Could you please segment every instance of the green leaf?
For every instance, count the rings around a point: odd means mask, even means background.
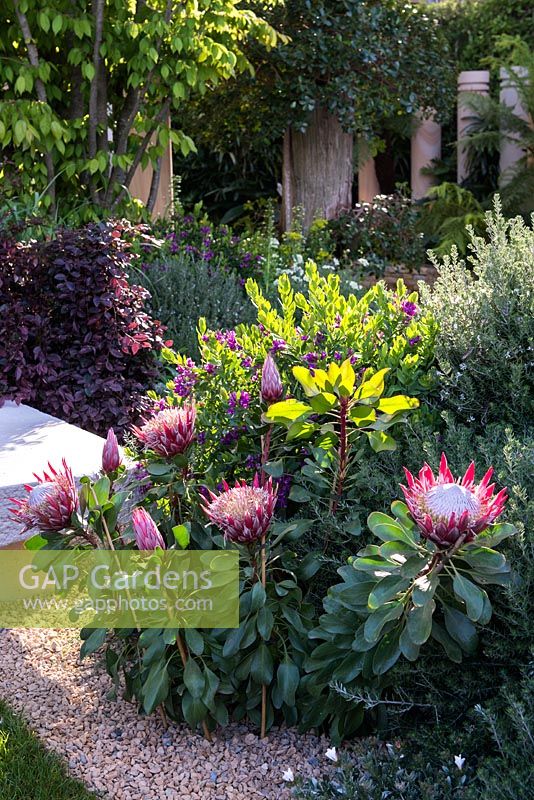
[[[398,594],[406,589],[410,585],[410,581],[396,575],[391,575],[381,579],[370,594],[368,600],[368,607],[371,609],[377,609],[385,603],[393,599]]]
[[[404,604],[398,601],[385,604],[369,615],[364,625],[364,636],[367,641],[371,643],[377,642],[380,636],[382,630],[386,623],[399,618],[403,612],[404,608]]]
[[[499,544],[503,540],[517,533],[516,527],[510,523],[499,523],[490,526],[484,531],[477,536],[477,542],[482,544],[487,547],[492,548]]]
[[[80,657],[83,658],[93,653],[103,645],[105,641],[107,633],[107,629],[94,629],[88,637],[83,643],[80,650]]]
[[[381,399],[377,405],[378,410],[386,414],[391,415],[399,412],[413,409],[419,407],[420,403],[417,399],[403,395],[397,395],[395,396]]]
[[[309,492],[303,487],[296,484],[291,487],[289,495],[289,499],[295,502],[300,503],[305,503],[311,501],[311,496]]]
[[[172,530],[175,540],[181,549],[186,549],[190,542],[190,532],[186,526],[182,524],[173,527]]]
[[[272,681],[273,675],[273,661],[271,653],[267,645],[262,642],[254,654],[251,661],[250,672],[252,679],[257,683],[261,685],[268,685]]]
[[[295,694],[298,688],[300,680],[300,673],[298,668],[294,662],[287,656],[286,656],[279,666],[277,672],[277,684],[283,700],[288,706],[294,706],[295,702]]]
[[[465,549],[460,556],[468,563],[477,570],[484,572],[495,573],[506,571],[507,565],[504,555],[488,547],[477,547]]]
[[[94,492],[98,506],[102,506],[108,502],[111,483],[108,477],[102,476],[93,486],[93,492],[89,493],[88,505],[90,509],[95,508],[95,503],[93,493]]]
[[[376,452],[388,451],[392,451],[396,450],[397,445],[394,439],[383,431],[365,431],[372,449]]]
[[[369,529],[379,538],[385,542],[397,540],[409,545],[415,545],[415,541],[411,532],[405,529],[401,524],[384,513],[378,512],[372,512],[369,516],[367,522]]]
[[[486,594],[484,591],[462,575],[456,574],[453,580],[453,588],[456,595],[465,602],[468,617],[475,622],[479,620],[484,610],[484,601]]]
[[[430,556],[427,558],[416,555],[407,559],[401,567],[400,572],[403,577],[408,578],[414,578],[423,570],[428,563]]]
[[[292,370],[294,376],[304,389],[305,394],[310,398],[315,395],[320,391],[309,369],[302,366],[295,366]]]
[[[167,697],[169,690],[169,678],[165,661],[160,661],[153,664],[150,669],[147,678],[144,683],[142,691],[143,697],[143,707],[146,714],[151,714]]]
[[[332,409],[337,403],[337,399],[334,394],[327,392],[321,392],[310,399],[310,405],[314,412],[321,414],[325,413]]]
[[[189,692],[185,692],[182,698],[182,712],[187,723],[194,729],[207,715],[208,709],[200,698],[193,698]]]
[[[264,641],[268,641],[271,636],[274,623],[274,617],[270,608],[266,605],[259,609],[256,620],[257,629],[259,634]]]
[[[277,422],[282,424],[286,424],[292,422],[304,416],[308,416],[313,412],[309,405],[292,398],[287,400],[272,404],[263,417],[269,422]]]
[[[475,626],[468,618],[465,614],[450,606],[443,604],[445,625],[448,633],[461,647],[467,654],[472,655],[476,652],[478,645],[478,638]]]
[[[461,663],[462,659],[462,653],[461,649],[458,645],[444,629],[437,622],[433,621],[432,628],[432,636],[443,648],[448,657],[455,663]]]
[[[380,642],[374,654],[372,664],[372,668],[375,675],[383,675],[394,666],[401,654],[401,649],[399,644],[400,628],[396,627],[394,630],[387,632]]]
[[[352,408],[349,413],[349,418],[358,426],[366,426],[376,421],[376,410],[370,406],[359,405]]]
[[[238,651],[245,632],[245,623],[242,623],[240,627],[235,629],[231,629],[224,644],[222,654],[224,658],[229,658],[235,655]]]
[[[190,657],[187,661],[184,669],[183,678],[186,687],[194,699],[199,699],[205,691],[205,679],[200,668],[194,659]]]
[[[402,653],[408,660],[413,662],[418,658],[420,650],[420,646],[415,644],[411,639],[407,627],[405,626],[402,631],[399,642],[399,645]]]
[[[435,603],[432,599],[430,602],[422,606],[415,606],[410,609],[407,618],[407,626],[408,634],[412,642],[417,645],[422,645],[427,641],[431,633],[432,625],[432,618],[435,607]]]
[[[52,22],[52,28],[53,32],[57,35],[61,30],[63,23],[63,18],[61,14],[57,14],[54,18]]]
[[[415,606],[422,606],[429,602],[433,597],[439,582],[439,577],[435,572],[431,572],[419,577],[415,582],[412,594],[412,601]]]
[[[204,651],[204,640],[202,635],[197,630],[190,628],[192,629],[184,629],[184,635],[185,641],[188,648],[191,652],[198,656],[202,655]]]
[[[389,371],[389,368],[385,368],[375,373],[372,377],[362,383],[358,389],[355,396],[357,400],[367,400],[368,402],[378,400],[384,392],[385,386],[384,380],[386,375]]]
[[[255,612],[263,606],[264,606],[266,599],[266,594],[265,589],[259,581],[253,585],[251,592],[251,606],[250,610],[252,614]]]

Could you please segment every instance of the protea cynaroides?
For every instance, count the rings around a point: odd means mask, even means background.
[[[121,463],[121,457],[117,439],[115,434],[113,428],[110,428],[103,448],[102,459],[102,469],[104,473],[111,473],[118,469]]]
[[[442,453],[438,475],[434,475],[428,464],[424,465],[416,478],[405,468],[408,487],[401,486],[410,512],[421,531],[423,537],[432,541],[441,548],[447,548],[455,544],[461,536],[465,542],[471,541],[502,513],[507,497],[506,489],[502,489],[494,497],[494,484],[489,484],[494,468],[489,469],[479,483],[475,484],[475,466],[473,461],[462,478],[455,479],[448,466],[446,456]]]
[[[196,410],[193,405],[185,405],[181,407],[162,409],[140,427],[135,426],[131,429],[135,435],[144,445],[146,449],[154,451],[157,455],[168,458],[184,453],[195,438],[195,426]]]
[[[62,463],[64,469],[57,471],[49,464],[49,472],[44,472],[42,477],[35,474],[38,483],[35,487],[25,485],[28,495],[25,499],[10,498],[17,506],[11,509],[11,513],[14,519],[23,523],[25,530],[35,527],[42,531],[60,531],[70,526],[72,514],[78,510],[79,505],[78,496],[72,472],[63,458]]]
[[[275,362],[271,355],[267,355],[262,368],[261,385],[261,398],[268,406],[278,401],[282,398],[284,390],[281,378]]]
[[[203,508],[207,516],[223,533],[226,539],[244,544],[249,544],[260,540],[266,533],[271,523],[276,503],[276,492],[270,478],[262,484],[256,473],[252,485],[248,485],[245,481],[237,481],[234,487],[230,487],[224,480],[223,485],[223,491],[217,495],[210,491],[209,497],[203,500]]]
[[[139,550],[153,550],[159,547],[166,550],[166,544],[156,524],[152,518],[144,508],[138,507],[133,510],[132,515],[132,524],[137,546]]]

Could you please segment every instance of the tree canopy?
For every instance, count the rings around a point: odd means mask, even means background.
[[[169,127],[169,113],[177,111],[185,100],[250,67],[244,46],[252,37],[268,49],[276,43],[276,32],[257,12],[233,0],[27,0],[6,0],[0,7],[0,173],[4,194],[41,195],[44,208],[54,211],[61,197],[60,213],[73,212],[73,204],[86,206],[89,217],[99,208],[116,211],[128,197],[128,186],[138,166],[155,165],[151,198],[157,189],[158,161],[170,140],[185,155],[194,149],[194,143],[186,129]]]

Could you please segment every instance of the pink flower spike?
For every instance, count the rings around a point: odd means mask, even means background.
[[[251,543],[258,540],[267,533],[273,517],[276,501],[276,491],[273,487],[271,477],[262,486],[258,475],[256,474],[251,485],[237,481],[233,488],[229,488],[225,481],[223,491],[217,496],[210,492],[211,502],[204,497],[203,502],[203,510],[214,525],[218,526],[228,540],[245,544]]]
[[[24,486],[29,496],[24,499],[9,498],[17,506],[9,511],[14,519],[24,524],[23,532],[33,527],[43,532],[54,531],[58,532],[70,527],[72,515],[78,510],[79,506],[78,494],[71,469],[63,458],[62,462],[63,470],[57,471],[49,464],[49,472],[44,472],[42,477],[34,473],[38,483],[35,487],[28,485]]]
[[[102,469],[104,473],[111,473],[118,469],[121,463],[121,457],[117,439],[115,434],[113,428],[110,428],[103,448],[102,461]]]
[[[132,523],[137,546],[139,550],[153,550],[159,547],[166,550],[166,544],[155,522],[144,508],[138,507],[133,510],[132,515]]]
[[[271,355],[267,355],[262,368],[261,387],[261,395],[263,402],[269,405],[279,401],[282,398],[284,389],[279,371],[273,358]]]
[[[507,497],[507,490],[503,489],[494,497],[494,485],[487,486],[493,470],[489,470],[479,484],[475,484],[475,463],[470,464],[462,479],[456,481],[448,466],[446,456],[442,453],[437,480],[429,466],[425,464],[419,474],[419,480],[413,480],[408,489],[401,484],[409,511],[414,520],[420,528],[422,536],[432,541],[440,548],[449,548],[462,536],[465,542],[471,541],[502,513]],[[405,475],[411,474],[405,469]]]

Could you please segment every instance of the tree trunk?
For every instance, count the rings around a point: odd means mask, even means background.
[[[303,226],[306,231],[314,219],[319,217],[333,220],[343,209],[351,208],[353,175],[353,135],[344,132],[337,118],[322,108],[317,108],[311,115],[310,121],[305,133],[290,131],[285,138],[283,175],[283,223],[286,230],[291,216],[290,209],[301,209],[303,213]]]

